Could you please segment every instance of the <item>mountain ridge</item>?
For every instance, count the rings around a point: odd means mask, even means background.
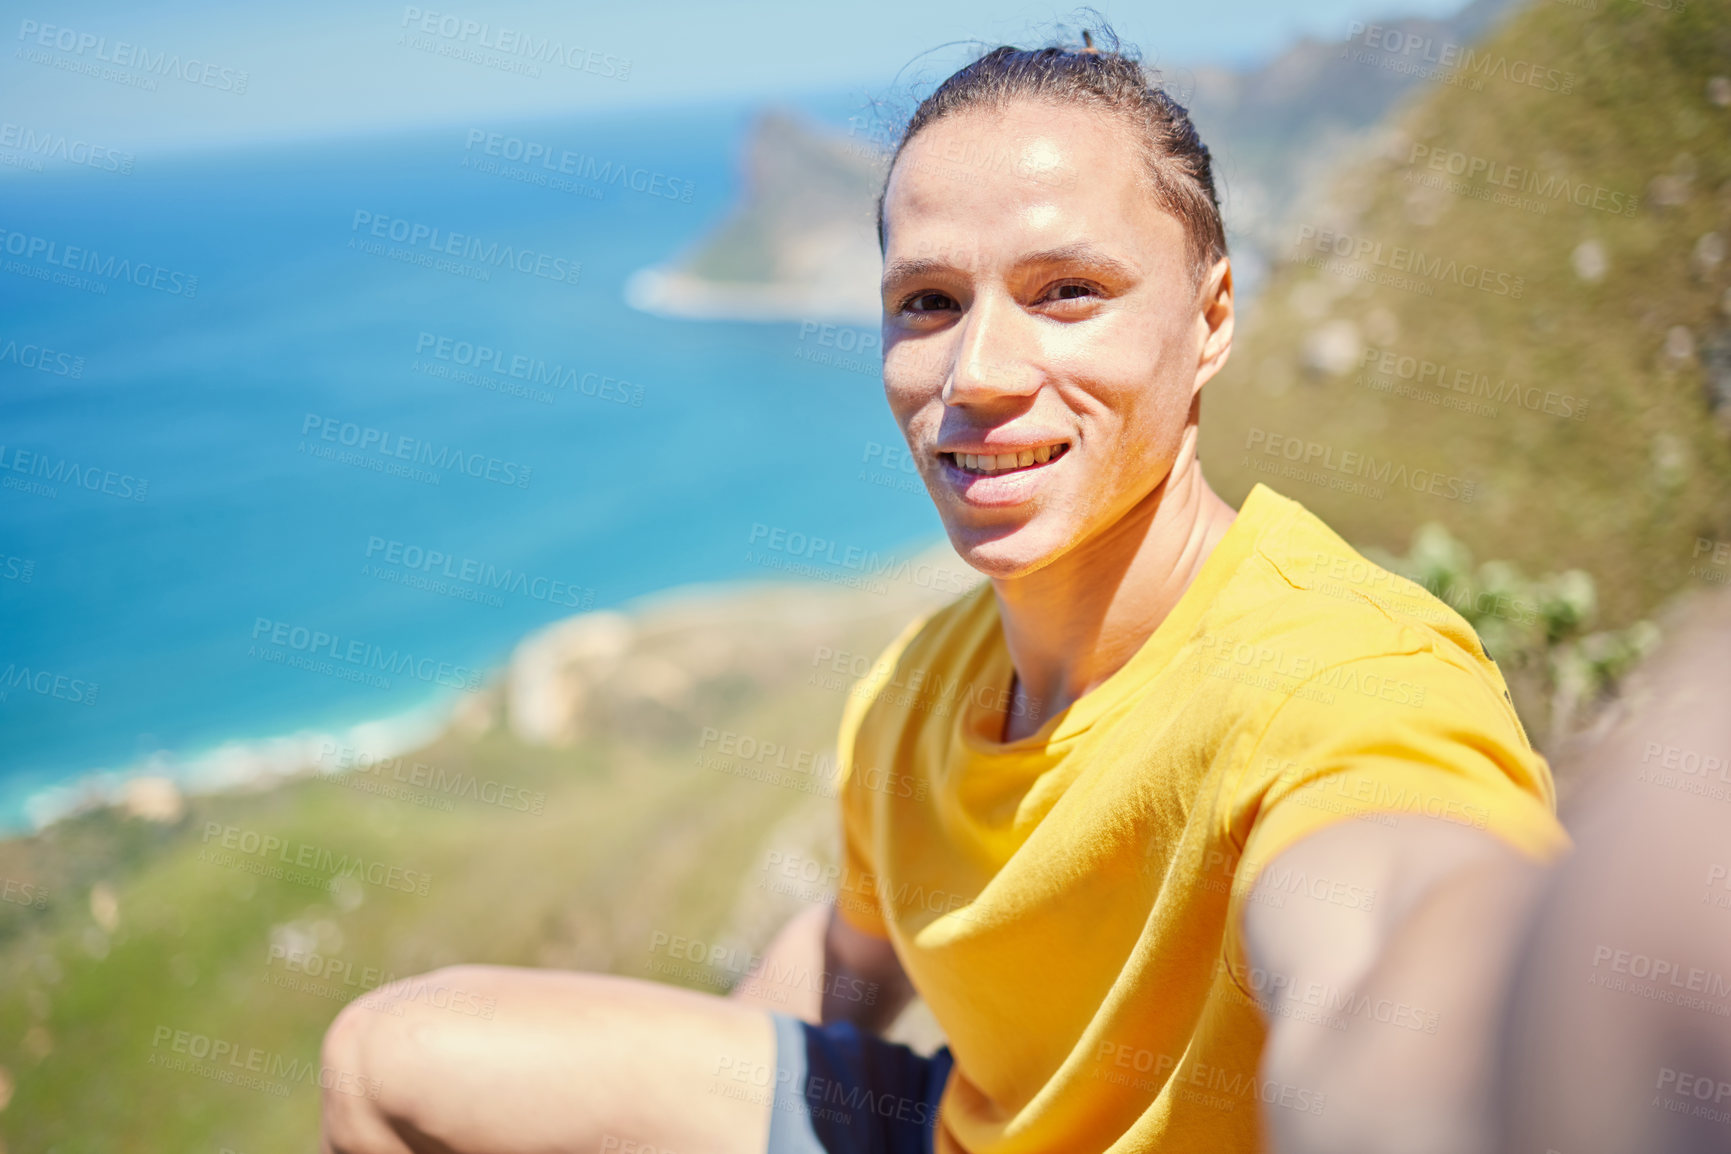
[[[875,232],[875,206],[898,127],[883,110],[900,102],[884,102],[851,119],[848,134],[831,131],[791,110],[771,107],[757,116],[741,152],[739,197],[722,221],[684,253],[633,275],[626,285],[626,301],[642,311],[686,319],[759,321],[820,320],[875,326],[882,317],[876,288],[881,262]],[[1378,123],[1423,80],[1410,72],[1371,67],[1343,70],[1339,64],[1350,43],[1304,39],[1255,68],[1149,69],[1179,103],[1188,106],[1199,131],[1212,150],[1242,298],[1252,298],[1275,254],[1270,251],[1290,213],[1326,183],[1326,174],[1363,146]],[[1472,42],[1506,12],[1512,0],[1475,0],[1449,18],[1390,18],[1373,27],[1403,42]]]

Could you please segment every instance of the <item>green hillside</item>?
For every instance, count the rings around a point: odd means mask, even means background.
[[[1602,0],[1595,4],[1532,3],[1466,56],[1457,45],[1354,41],[1337,65],[1341,70],[1422,66],[1427,58],[1453,65],[1419,86],[1378,158],[1338,176],[1329,208],[1298,227],[1241,333],[1231,364],[1204,394],[1203,453],[1212,481],[1234,502],[1261,479],[1304,502],[1355,543],[1404,551],[1418,523],[1442,522],[1479,556],[1508,559],[1535,573],[1580,568],[1597,578],[1603,625],[1630,623],[1690,581],[1701,541],[1731,540],[1731,260],[1731,4]]]
[[[870,660],[932,597],[815,588],[773,588],[658,608],[641,615],[617,676],[598,688],[582,732],[566,750],[528,746],[511,737],[497,688],[471,704],[462,723],[429,747],[341,776],[306,777],[271,790],[194,798],[178,822],[153,824],[108,808],[57,824],[36,837],[0,841],[0,881],[13,881],[0,905],[0,1152],[15,1154],[159,1154],[170,1151],[306,1154],[317,1147],[319,1040],[344,1003],[385,982],[460,960],[617,972],[721,993],[740,979],[753,949],[820,892],[776,893],[774,863],[830,856],[835,803],[824,787],[848,677],[831,666]],[[725,946],[722,964],[708,965],[709,951],[691,941]],[[684,684],[664,676],[673,659],[692,675]]]

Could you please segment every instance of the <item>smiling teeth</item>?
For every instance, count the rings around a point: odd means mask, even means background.
[[[1047,463],[1062,452],[1064,445],[1046,445],[1033,449],[1020,451],[1016,453],[986,454],[955,453],[951,455],[956,464],[965,471],[978,475],[988,476],[1034,465]]]

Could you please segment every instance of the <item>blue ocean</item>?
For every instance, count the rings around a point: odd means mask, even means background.
[[[499,669],[518,640],[541,624],[686,583],[778,576],[746,559],[754,526],[816,534],[868,550],[906,550],[941,533],[923,494],[860,480],[871,446],[899,443],[871,365],[826,366],[809,359],[800,323],[691,322],[645,314],[625,304],[626,278],[685,251],[723,217],[738,196],[740,152],[753,109],[715,108],[485,126],[581,159],[569,172],[484,154],[471,126],[369,138],[138,158],[130,173],[85,167],[0,173],[0,809],[0,829],[25,829],[66,801],[68,783],[209,765],[213,751],[255,751],[286,735],[338,732],[372,719],[430,717]],[[594,161],[635,175],[610,181]]]

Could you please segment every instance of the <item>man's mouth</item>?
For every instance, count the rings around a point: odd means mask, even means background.
[[[995,476],[1045,465],[1063,455],[1069,448],[1068,442],[1058,442],[1011,452],[992,454],[979,454],[955,452],[940,452],[940,457],[963,473],[976,476]]]

